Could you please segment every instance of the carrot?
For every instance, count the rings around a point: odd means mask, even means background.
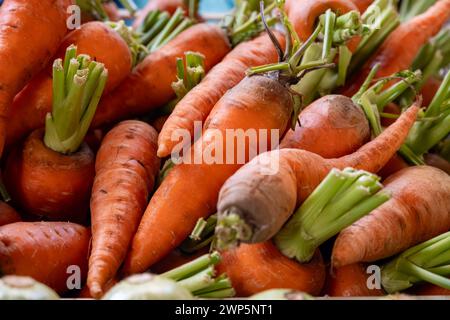
[[[144,122],[136,121],[124,121],[118,125],[107,134],[97,155],[96,164],[96,174],[91,199],[92,247],[89,262],[88,284],[93,297],[98,298],[103,294],[105,285],[114,277],[124,259],[132,237],[136,230],[147,203],[149,195],[153,188],[156,175],[159,171],[160,161],[156,156],[157,142],[157,134],[155,130]]]
[[[170,101],[174,94],[170,84],[176,79],[176,58],[181,56],[187,51],[199,52],[205,56],[205,69],[208,70],[220,61],[230,49],[228,41],[219,27],[205,24],[198,24],[186,30],[160,49],[147,56],[115,90],[102,99],[93,122],[93,128],[126,118],[147,113],[156,108],[161,106]]]
[[[238,241],[253,243],[266,241],[274,236],[293,213],[295,208],[306,199],[333,168],[341,169],[348,167],[377,173],[400,147],[413,123],[419,110],[419,105],[414,105],[402,115],[396,123],[387,129],[374,140],[368,143],[354,153],[340,158],[326,160],[318,155],[303,150],[283,149],[261,154],[243,167],[230,178],[226,182],[221,189],[217,206],[218,212],[219,224],[223,223],[223,232],[218,234],[218,238],[226,244],[232,244]],[[245,230],[244,234],[239,234],[232,230]]]
[[[362,69],[349,81],[349,85],[341,92],[345,95],[350,96],[356,92],[366,78],[370,71],[377,63],[381,65],[375,77],[385,77],[410,67],[423,45],[432,37],[437,34],[450,17],[450,0],[440,0],[424,13],[402,24],[392,32],[370,60],[366,62]],[[403,44],[408,42],[408,47]]]
[[[82,55],[76,57],[76,47],[70,46],[67,50],[64,62],[60,59],[55,60],[54,66],[53,97],[52,112],[47,114],[45,130],[39,129],[32,132],[23,144],[17,145],[7,158],[5,182],[9,189],[14,203],[27,214],[42,216],[52,219],[59,219],[85,222],[87,217],[89,196],[94,176],[94,155],[92,151],[83,141],[92,119],[106,83],[108,74],[103,65],[90,60],[90,56]]]
[[[367,272],[367,265],[356,263],[358,264],[352,264],[338,268],[330,269],[325,287],[324,293],[332,297],[355,297],[360,296],[364,297],[377,296],[383,296],[384,294],[383,289],[369,288],[369,283],[368,279],[371,274]]]
[[[350,0],[357,6],[358,10],[362,13],[365,12],[370,5],[375,1],[373,0]]]
[[[429,239],[448,230],[450,226],[450,177],[440,170],[425,165],[403,169],[385,181],[385,189],[392,193],[392,198],[370,214],[342,231],[336,240],[332,256],[333,265],[337,267],[361,261],[370,262],[391,256],[404,250],[418,243]]]
[[[76,297],[76,298],[81,299],[93,299],[95,298],[91,295],[90,290],[88,285],[85,285],[81,290]],[[119,281],[118,279],[114,278],[113,280],[107,283],[104,289],[105,291],[109,291],[112,287],[118,283]]]
[[[301,81],[307,71],[330,66],[321,62],[310,65],[301,63],[302,57],[320,33],[321,26],[302,46],[294,45],[295,49],[289,48],[284,65],[291,64],[290,70],[280,69],[283,64],[258,67],[250,69],[249,76],[245,78],[236,86],[225,94],[216,104],[206,120],[203,130],[203,138],[197,141],[191,149],[185,153],[185,161],[171,169],[151,200],[135,236],[124,269],[125,273],[141,272],[155,263],[181,243],[189,234],[199,218],[203,218],[213,213],[216,206],[218,193],[223,183],[245,163],[259,152],[265,146],[270,149],[279,142],[279,137],[272,137],[274,132],[282,136],[288,127],[297,116],[301,104],[293,95],[293,91],[286,88],[286,84]],[[220,151],[211,159],[193,163],[189,159],[199,159],[204,160],[203,155],[211,153],[211,149],[215,150],[216,138],[224,146],[232,145],[231,150],[227,150],[227,155]],[[239,132],[245,132],[250,129],[259,133],[262,129],[268,134],[260,139],[257,135],[249,144],[254,143],[253,148],[239,137]],[[186,181],[199,181],[196,194],[189,193]],[[275,41],[281,61],[284,55],[280,45]],[[242,159],[239,159],[237,144],[241,144]],[[235,130],[232,136],[227,135],[226,130]]]
[[[194,136],[194,125],[196,121],[203,123],[215,105],[223,95],[241,81],[245,76],[245,71],[250,67],[277,62],[277,54],[268,35],[264,34],[250,41],[241,43],[207,74],[206,78],[196,87],[187,94],[176,106],[173,112],[169,117],[162,129],[158,139],[158,156],[165,157],[169,155],[173,149],[181,141],[173,139],[174,132],[185,130]],[[280,33],[276,33],[278,41],[284,45],[284,39]]]
[[[6,225],[12,223],[21,221],[21,217],[20,216],[13,207],[9,206],[6,202],[0,201],[0,226]]]
[[[28,276],[49,286],[60,294],[68,291],[67,282],[70,273],[67,273],[70,266],[76,266],[80,268],[81,282],[85,278],[87,269],[87,257],[90,238],[90,233],[89,229],[72,223],[60,222],[19,222],[0,227],[0,269],[2,274]]]
[[[326,274],[324,265],[321,254],[318,250],[313,258],[309,263],[301,264],[284,256],[273,244],[269,241],[258,244],[244,244],[234,249],[225,251],[221,253],[222,261],[217,267],[219,271],[227,274],[236,292],[237,296],[242,297],[249,296],[270,289],[282,288],[298,290],[314,295],[318,295],[321,291],[324,284]]]
[[[409,167],[408,163],[399,155],[395,154],[387,163],[378,173],[383,179],[386,179],[397,172],[405,168]]]
[[[425,163],[430,166],[432,166],[437,168],[445,172],[449,175],[450,175],[450,162],[442,157],[436,154],[430,153],[428,153],[424,155],[424,157]]]
[[[66,33],[67,7],[73,2],[69,0],[46,0],[40,1],[18,0],[5,0],[0,8],[0,70],[8,70],[2,77],[0,85],[0,155],[2,154],[5,141],[6,116],[14,97],[32,77],[38,73],[50,60]]]
[[[353,10],[359,10],[351,0],[287,0],[285,8],[288,16],[293,25],[294,29],[302,41],[305,41],[313,33],[317,19],[329,9],[340,14],[347,13]]]
[[[184,253],[178,249],[172,251],[165,257],[154,265],[152,266],[151,271],[154,273],[159,274],[164,273],[170,270],[181,266],[196,259],[201,256],[208,253],[208,248],[206,247],[192,254],[188,254]]]
[[[132,67],[132,58],[130,50],[127,44],[118,33],[103,23],[99,22],[90,22],[83,25],[78,29],[71,32],[65,37],[56,54],[54,59],[63,58],[67,47],[73,44],[76,45],[80,54],[87,54],[97,61],[104,63],[109,72],[109,76],[107,85],[105,89],[105,93],[109,92],[125,79],[130,72]],[[6,131],[7,136],[6,141],[7,145],[11,146],[21,139],[26,137],[30,132],[44,126],[46,114],[51,111],[52,101],[52,80],[50,71],[44,70],[40,74],[33,78],[30,82],[15,98],[13,104],[10,109]]]
[[[334,158],[344,156],[355,151],[370,139],[370,130],[368,122],[361,108],[353,103],[351,99],[343,96],[332,95],[328,95],[317,100],[310,105],[301,112],[298,123],[295,130],[288,131],[280,144],[280,148],[293,148],[306,150],[317,154],[325,158]]]

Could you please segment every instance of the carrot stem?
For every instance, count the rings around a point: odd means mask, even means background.
[[[158,13],[155,18],[153,18],[153,14],[148,18],[153,19],[158,19],[153,23],[149,24],[148,28],[143,27],[143,33],[140,40],[143,45],[147,46],[161,31],[168,22],[170,19],[170,15],[166,12],[161,12],[163,13]]]
[[[404,0],[401,2],[400,9],[400,17],[402,22],[405,22],[420,14],[424,12],[436,2],[436,0],[424,0],[418,1]]]
[[[324,19],[323,17],[324,23],[324,29],[323,33],[324,33],[323,47],[321,59],[324,60],[329,56],[333,40],[333,34],[335,26],[336,19],[336,15],[330,10],[332,9],[328,9],[325,14]]]
[[[134,14],[138,9],[138,8],[134,1],[132,0],[119,0],[119,1],[122,5],[130,14]]]
[[[150,44],[151,45],[147,48],[151,51],[154,51],[161,46],[164,39],[169,36],[170,32],[172,32],[175,28],[183,19],[184,12],[182,8],[178,8],[175,12],[162,30]]]
[[[217,252],[213,252],[213,253],[202,256],[196,259],[181,266],[164,273],[160,275],[173,280],[179,281],[190,277],[205,269],[212,265],[215,265],[220,262],[220,254]]]
[[[322,182],[304,202],[274,238],[275,243],[282,253],[290,258],[294,258],[303,263],[310,261],[316,250],[320,245],[360,218],[372,211],[390,198],[385,192],[380,192],[382,186],[379,182],[380,178],[375,175],[362,171],[347,168],[343,170],[333,169]]]
[[[232,208],[220,216],[218,216],[217,226],[215,230],[216,234],[215,245],[219,250],[222,250],[234,247],[238,245],[240,241],[244,241],[250,239],[252,235],[252,227],[245,222],[240,216],[240,215],[233,211],[236,209]]]
[[[194,292],[205,288],[213,284],[214,282],[214,268],[213,266],[209,266],[209,267],[189,277],[178,281],[179,284],[191,292]]]

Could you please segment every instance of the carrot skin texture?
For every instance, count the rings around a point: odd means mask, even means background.
[[[337,95],[328,95],[315,101],[302,111],[299,117],[299,123],[294,130],[289,130],[286,134],[280,144],[280,148],[293,148],[306,150],[317,154],[325,158],[334,158],[347,155],[355,151],[370,139],[370,128],[366,117],[360,107],[355,105],[352,100],[346,97]]]
[[[270,227],[259,228],[253,235],[250,241],[254,243],[266,241],[271,238],[279,231],[295,210],[314,190],[333,168],[342,169],[347,167],[374,172],[379,171],[396,151],[400,148],[416,118],[419,110],[418,105],[413,105],[398,120],[395,124],[388,128],[374,140],[366,144],[353,154],[334,159],[326,159],[316,154],[304,150],[290,149],[282,149],[269,152],[260,155],[248,163],[227,180],[220,191],[217,207],[219,212],[227,212],[231,207],[251,216],[254,226],[263,226],[270,225]],[[266,175],[260,172],[273,172],[274,174]],[[275,172],[272,168],[275,162],[277,165]],[[273,190],[279,191],[275,194]]]
[[[419,243],[430,239],[449,230],[450,226],[450,177],[441,170],[427,166],[418,166],[405,169],[397,173],[384,182],[385,190],[390,191],[392,195],[391,199],[352,225],[342,231],[337,238],[333,248],[332,259],[333,265],[337,267],[357,262],[371,262],[392,256]]]
[[[450,0],[439,0],[424,13],[402,24],[393,31],[387,38],[374,55],[349,82],[349,86],[343,88],[342,92],[344,95],[351,96],[357,92],[369,73],[376,64],[380,64],[376,77],[386,77],[403,70],[410,68],[419,51],[428,40],[437,34],[450,17]]]
[[[93,297],[100,298],[106,289],[105,285],[113,279],[125,257],[131,240],[136,230],[142,215],[147,205],[148,198],[153,188],[160,165],[160,160],[156,157],[157,145],[157,132],[150,126],[142,121],[123,121],[107,134],[98,153],[96,163],[96,175],[93,188],[91,202],[92,240],[92,248],[89,262],[88,285]]]
[[[309,263],[301,264],[294,260],[288,258],[281,253],[271,241],[257,244],[242,244],[237,248],[225,251],[221,253],[222,261],[217,267],[218,273],[226,273],[236,291],[237,296],[244,297],[252,295],[270,289],[283,288],[297,290],[314,295],[318,295],[322,289],[325,281],[326,274],[325,267],[320,252],[316,251],[315,255]]]
[[[0,226],[22,221],[20,216],[13,207],[2,201],[0,201]]]
[[[313,32],[314,30],[317,19],[329,9],[330,9],[341,14],[354,10],[359,10],[352,1],[348,0],[287,0],[286,2],[285,9],[289,19],[293,25],[294,29],[302,41],[306,41]]]
[[[5,183],[15,204],[26,214],[45,217],[51,220],[67,220],[86,224],[90,193],[95,173],[94,167],[95,163],[94,154],[86,144],[82,145],[79,151],[70,155],[64,155],[47,148],[43,142],[43,129],[37,129],[23,143],[18,145],[8,156],[5,173]]]
[[[75,30],[69,33],[64,39],[54,57],[54,59],[63,58],[67,47],[72,44],[76,44],[78,54],[87,54],[94,60],[103,63],[108,71],[108,78],[104,93],[108,93],[120,84],[131,71],[132,65],[132,60],[130,51],[125,41],[121,38],[119,34],[103,23],[99,22],[90,22],[82,25],[80,29]],[[31,131],[44,126],[46,114],[51,111],[52,105],[52,81],[51,64],[47,68],[31,80],[27,85],[15,98],[9,112],[6,133],[6,140],[7,147],[26,137]]]
[[[367,273],[367,266],[362,264],[357,263],[330,270],[327,279],[324,292],[327,295],[333,297],[360,297],[381,296],[385,295],[382,289],[369,289],[367,281],[371,273]]]
[[[60,294],[68,291],[67,284],[67,278],[71,275],[66,272],[69,266],[80,266],[82,281],[84,281],[87,270],[87,262],[88,250],[90,239],[90,233],[89,229],[76,224],[65,222],[18,222],[0,227],[0,271],[4,274],[10,274],[28,276],[51,287]]]
[[[8,111],[15,96],[33,76],[37,74],[48,62],[58,47],[67,31],[66,24],[67,15],[66,8],[73,3],[69,0],[44,0],[40,1],[18,0],[5,0],[0,8],[0,70],[4,70],[0,83],[0,155],[2,154],[5,142],[6,126]]]
[[[263,34],[255,39],[242,43],[235,48],[218,64],[208,73],[204,80],[189,92],[176,106],[173,112],[165,123],[158,139],[158,156],[163,157],[169,156],[173,149],[180,141],[178,140],[172,140],[172,134],[178,130],[187,130],[194,137],[194,122],[199,121],[203,123],[215,105],[225,93],[239,83],[245,76],[245,72],[251,67],[277,62],[277,54],[272,42],[267,34]],[[283,36],[279,33],[275,32],[278,40],[283,47],[285,41]]]
[[[176,79],[176,58],[182,57],[186,51],[199,52],[205,56],[205,70],[209,70],[220,61],[231,49],[225,33],[218,26],[201,23],[187,29],[166,45],[146,57],[113,92],[103,98],[98,107],[92,126],[96,127],[134,116],[145,114],[167,103],[175,96],[171,85]]]
[[[141,272],[154,264],[176,247],[189,235],[199,218],[206,217],[215,212],[218,194],[223,183],[241,166],[234,158],[229,165],[223,158],[224,164],[208,164],[204,162],[200,164],[179,164],[172,169],[154,195],[149,204],[133,241],[131,249],[123,270],[126,274]],[[213,137],[218,130],[226,140],[226,129],[253,129],[280,130],[280,137],[288,126],[293,106],[290,94],[285,88],[275,80],[260,76],[254,76],[243,80],[236,86],[225,94],[215,106],[206,121],[203,133],[203,140],[197,141],[191,151],[200,153],[214,143]],[[191,192],[191,185],[188,181],[196,181],[196,193]],[[268,136],[267,146],[271,147],[270,132]]]
[[[182,7],[183,9],[187,10],[184,4],[184,0],[151,0],[147,2],[146,6],[139,11],[133,23],[133,28],[138,28],[144,21],[149,12],[156,10],[165,11],[172,15],[178,7]]]

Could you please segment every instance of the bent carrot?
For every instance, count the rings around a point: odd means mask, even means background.
[[[384,294],[383,289],[369,288],[368,281],[371,274],[367,272],[367,265],[356,263],[358,264],[352,264],[338,268],[330,269],[325,286],[324,294],[334,297],[358,297],[383,296]]]
[[[165,157],[169,155],[180,140],[173,139],[173,135],[179,130],[185,130],[194,136],[194,125],[196,121],[202,123],[208,116],[214,106],[225,93],[239,83],[245,76],[246,70],[251,67],[277,62],[277,53],[268,35],[264,34],[257,38],[240,44],[233,50],[218,64],[208,73],[204,80],[186,95],[176,106],[173,112],[164,125],[158,139],[158,156]],[[276,33],[278,41],[284,46],[284,38],[280,33]]]
[[[63,58],[67,47],[71,45],[76,45],[79,54],[87,54],[95,60],[102,62],[109,71],[109,75],[105,93],[107,93],[112,90],[123,81],[130,72],[132,67],[132,59],[130,50],[127,44],[117,32],[101,22],[90,22],[83,25],[78,29],[71,32],[65,37],[54,58]],[[44,126],[46,114],[51,111],[52,101],[52,79],[50,70],[44,70],[40,74],[33,78],[27,86],[16,96],[10,109],[6,131],[6,140],[7,146],[11,146],[21,139],[26,137],[30,132]]]
[[[386,258],[398,253],[420,242],[424,241],[449,230],[450,226],[450,176],[438,169],[426,166],[417,166],[402,170],[385,181],[385,189],[392,193],[392,198],[387,202],[351,226],[343,230],[337,238],[333,248],[332,259],[333,265],[337,267],[361,261],[368,262]]]
[[[93,121],[93,128],[123,119],[147,113],[154,109],[163,105],[171,100],[174,94],[170,84],[176,80],[176,58],[183,56],[186,51],[198,52],[205,56],[205,70],[209,70],[223,58],[230,49],[230,45],[225,35],[218,26],[203,24],[197,24],[187,29],[166,45],[146,57],[120,85],[112,92],[103,98]]]
[[[21,221],[21,217],[20,216],[13,207],[9,206],[6,202],[0,201],[0,226],[1,226]]]
[[[156,174],[159,172],[160,162],[156,155],[157,143],[157,133],[153,128],[144,122],[136,121],[124,121],[118,125],[107,134],[97,155],[96,164],[96,172],[91,201],[92,241],[92,247],[89,262],[88,284],[92,297],[99,298],[105,291],[105,285],[113,279],[123,260],[147,204],[148,198],[154,186]]]
[[[5,71],[0,81],[0,155],[2,154],[5,141],[5,130],[7,113],[14,97],[23,87],[26,83],[44,67],[54,54],[67,31],[66,22],[68,15],[66,9],[73,2],[69,0],[41,0],[37,1],[21,0],[5,0],[0,8],[0,69]]]
[[[0,270],[2,274],[9,274],[29,276],[40,282],[46,284],[59,293],[68,292],[67,281],[70,274],[68,268],[72,266],[78,267],[82,282],[85,278],[87,269],[87,258],[90,239],[90,230],[77,224],[62,222],[18,222],[0,227]]]
[[[324,284],[326,275],[325,268],[320,252],[317,251],[310,263],[302,264],[286,257],[276,248],[272,242],[268,241],[260,244],[244,244],[234,249],[225,251],[221,253],[222,261],[217,267],[220,273],[226,273],[232,283],[233,287],[236,291],[237,296],[244,297],[249,296],[270,289],[283,288],[296,290],[316,295],[320,293]]]
[[[326,160],[318,155],[303,150],[283,149],[264,153],[254,159],[243,167],[227,180],[221,189],[217,206],[219,220],[234,216],[238,218],[235,227],[246,231],[243,239],[231,239],[250,243],[263,242],[273,237],[281,228],[293,213],[295,208],[306,199],[333,168],[342,169],[350,167],[371,172],[377,172],[401,146],[417,116],[419,105],[414,105],[400,117],[396,123],[387,129],[378,137],[365,145],[354,153],[340,158]],[[276,194],[272,190],[277,190]]]
[[[362,69],[349,81],[349,85],[342,92],[344,95],[351,96],[358,91],[359,88],[375,65],[379,64],[380,67],[376,75],[378,77],[385,77],[410,67],[423,45],[432,37],[437,34],[450,17],[450,0],[439,0],[424,13],[402,24],[393,31],[388,37],[370,60],[366,62]],[[407,47],[403,43],[408,43]]]

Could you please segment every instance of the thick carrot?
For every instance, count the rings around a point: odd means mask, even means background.
[[[21,221],[21,217],[20,216],[13,207],[2,201],[0,201],[0,226],[1,226]]]
[[[232,160],[228,162],[222,158],[212,163],[208,163],[204,161],[200,164],[181,163],[172,169],[152,198],[133,241],[129,255],[125,265],[125,273],[134,273],[143,271],[158,261],[182,242],[189,234],[195,225],[198,219],[214,213],[219,190],[222,185],[241,165],[236,159],[237,143],[234,142]],[[203,158],[203,151],[214,145],[214,136],[219,130],[222,134],[225,147],[227,138],[225,130],[236,129],[249,130],[272,129],[284,132],[289,124],[289,120],[293,107],[292,98],[286,88],[274,79],[263,76],[247,77],[222,97],[213,109],[206,122],[203,134],[203,140],[197,141],[192,149],[192,159],[199,157]],[[196,181],[196,193],[188,192],[191,188],[189,181]],[[270,134],[262,142],[271,147]],[[247,160],[249,146],[245,146],[245,151]],[[238,140],[233,136],[232,141]],[[258,139],[253,143],[258,143]]]
[[[60,46],[54,58],[63,58],[67,47],[73,44],[77,46],[78,53],[90,55],[94,60],[102,62],[109,71],[108,83],[105,89],[105,93],[109,92],[125,79],[130,72],[132,67],[132,59],[130,50],[125,42],[120,35],[102,22],[90,22],[82,25],[80,29],[74,30],[67,35]],[[45,70],[32,79],[28,85],[16,96],[10,109],[6,131],[6,143],[8,146],[12,145],[34,130],[44,126],[46,114],[51,111],[52,101],[52,79],[50,70]]]
[[[147,113],[154,109],[163,105],[171,100],[174,96],[171,85],[176,79],[176,58],[183,56],[186,51],[194,51],[205,55],[205,70],[209,70],[223,58],[230,50],[230,45],[225,34],[218,26],[205,24],[198,24],[186,30],[160,49],[147,56],[115,90],[102,99],[92,125],[96,127],[123,119]]]
[[[424,241],[449,230],[450,226],[450,178],[447,174],[436,168],[425,166],[418,166],[405,169],[397,173],[385,181],[385,189],[391,192],[393,198],[351,226],[343,230],[335,241],[332,257],[333,265],[337,267],[361,261],[367,262],[374,261],[394,255],[420,242]]]
[[[280,148],[290,148],[306,150],[317,154],[325,158],[335,158],[347,155],[355,151],[370,139],[370,131],[369,124],[364,113],[360,107],[354,104],[352,100],[344,96],[334,95],[328,95],[317,100],[311,104],[301,112],[298,123],[295,130],[288,131],[280,144]]]
[[[0,270],[2,274],[9,274],[29,276],[51,287],[59,293],[63,293],[68,291],[67,282],[69,276],[71,275],[69,267],[74,266],[80,268],[81,282],[85,279],[87,268],[87,262],[88,250],[90,239],[90,233],[89,229],[72,223],[58,222],[18,222],[0,227]]]
[[[323,262],[321,254],[318,250],[313,258],[309,263],[301,264],[284,256],[275,246],[272,242],[268,241],[260,244],[244,244],[234,249],[225,251],[221,253],[222,261],[217,267],[220,273],[226,273],[232,283],[233,287],[236,291],[237,296],[244,297],[249,296],[270,289],[283,288],[296,290],[316,295],[320,293],[324,284],[326,275],[325,266]]]
[[[324,294],[333,297],[355,297],[360,296],[364,297],[377,296],[383,296],[384,294],[383,289],[369,288],[368,281],[371,274],[367,272],[367,265],[357,263],[345,266],[339,268],[331,269],[328,275],[325,287]]]
[[[344,95],[351,96],[356,93],[372,69],[377,64],[381,64],[376,76],[379,77],[385,77],[410,67],[423,45],[427,43],[430,38],[437,34],[450,17],[450,0],[440,0],[424,13],[402,24],[392,32],[370,60],[366,62],[362,69],[349,81],[349,85],[342,91]],[[408,42],[408,45],[403,45]]]
[[[163,127],[158,139],[158,156],[165,157],[169,155],[173,149],[180,141],[171,137],[179,130],[185,130],[194,136],[194,123],[197,122],[203,123],[217,102],[225,93],[236,85],[245,77],[245,73],[248,68],[252,67],[276,62],[278,56],[272,42],[267,34],[264,34],[250,41],[241,43],[233,50],[218,64],[210,71],[202,82],[192,90],[179,102]],[[276,33],[279,42],[284,46],[284,38],[280,33]]]
[[[153,189],[155,179],[160,167],[160,160],[156,157],[157,143],[157,133],[152,127],[143,122],[129,120],[119,124],[107,134],[97,155],[96,164],[96,173],[91,200],[92,246],[89,262],[88,284],[93,297],[100,298],[104,292],[105,286],[115,275],[125,257],[130,243],[139,223],[141,217],[146,207],[149,195]]]
[[[32,77],[38,73],[50,60],[66,33],[67,7],[73,2],[69,0],[40,0],[36,1],[22,0],[5,0],[0,8],[0,70],[5,70],[0,82],[0,156],[5,143],[6,117],[11,104],[14,97]]]
[[[289,18],[295,30],[302,41],[306,41],[313,32],[318,18],[329,9],[335,12],[342,14],[354,10],[358,11],[358,9],[351,0],[287,0],[285,8]]]
[[[333,168],[341,169],[348,167],[371,172],[376,172],[381,169],[392,156],[401,146],[417,116],[419,105],[414,105],[400,117],[398,121],[387,129],[378,137],[365,145],[354,153],[340,158],[326,160],[318,155],[303,150],[283,149],[265,153],[255,158],[228,179],[221,189],[217,206],[219,218],[229,216],[238,216],[241,220],[236,227],[246,230],[246,237],[240,241],[253,243],[266,241],[276,234],[293,213],[295,208],[306,199]]]
[[[138,28],[144,21],[148,14],[152,11],[156,10],[165,11],[169,13],[169,14],[173,14],[179,7],[186,9],[184,0],[149,0],[145,7],[140,10],[139,11],[133,23],[133,28]]]

